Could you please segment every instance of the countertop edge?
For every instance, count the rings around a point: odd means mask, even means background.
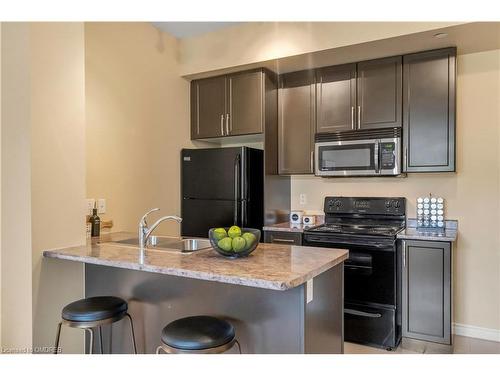
[[[272,281],[254,278],[254,279],[223,275],[216,275],[204,272],[188,270],[188,271],[176,268],[160,267],[148,265],[144,266],[137,263],[118,261],[116,260],[110,261],[88,256],[74,255],[69,255],[58,252],[64,249],[56,249],[52,250],[45,250],[42,255],[47,258],[74,261],[89,264],[107,266],[124,269],[134,270],[168,275],[229,284],[260,288],[272,290],[285,291],[299,286],[348,259],[348,255],[347,251],[336,259],[305,275],[284,281]]]

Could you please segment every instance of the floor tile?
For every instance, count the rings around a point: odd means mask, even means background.
[[[453,346],[442,345],[418,340],[403,339],[401,343],[396,350],[390,351],[378,348],[347,342],[344,345],[344,353],[347,354],[451,354],[500,354],[500,342],[496,342],[455,335],[453,338]]]

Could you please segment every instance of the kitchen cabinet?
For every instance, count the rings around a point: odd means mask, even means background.
[[[396,56],[387,58],[358,62],[357,67],[357,129],[371,129],[391,127],[402,127],[402,56]]]
[[[408,240],[403,240],[402,248],[402,336],[410,338],[451,345],[451,243],[447,242]]]
[[[313,160],[314,140],[315,118],[315,80],[313,71],[300,71],[281,75],[279,80],[278,101],[278,160],[279,174],[312,174],[314,170]]]
[[[193,81],[191,83],[191,138],[196,139],[220,137],[224,132],[225,101],[226,81],[224,76],[216,77]]]
[[[228,90],[228,107],[227,116],[229,116],[229,127],[226,135],[240,135],[260,133],[263,131],[264,113],[264,79],[262,71],[249,71],[228,76],[227,80]]]
[[[241,135],[258,134],[263,132],[265,117],[266,71],[259,69],[221,76],[191,81],[191,139],[215,138]]]
[[[356,87],[356,64],[347,64],[345,65],[327,67],[316,70],[316,91],[317,89],[316,106],[317,113],[316,122],[316,133],[343,131],[344,130],[355,130]]]
[[[455,171],[455,116],[456,48],[451,48],[443,49],[412,54],[404,56],[403,63],[403,169],[406,172],[444,172]]]
[[[264,231],[264,242],[267,243],[283,244],[292,245],[298,245],[298,246],[302,245],[302,234],[295,232],[271,231]]]

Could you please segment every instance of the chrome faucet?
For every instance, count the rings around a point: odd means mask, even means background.
[[[153,212],[159,211],[159,208],[154,208],[143,215],[139,223],[139,243],[142,254],[147,245],[148,240],[150,236],[157,226],[162,222],[166,220],[173,220],[179,223],[182,221],[182,218],[175,216],[166,216],[162,217],[149,227],[146,220],[148,215]]]

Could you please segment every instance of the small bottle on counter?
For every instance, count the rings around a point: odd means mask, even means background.
[[[97,210],[96,206],[94,206],[93,211],[93,213],[89,220],[91,225],[91,237],[99,237],[100,235],[100,222],[101,222],[99,217],[97,214]]]

